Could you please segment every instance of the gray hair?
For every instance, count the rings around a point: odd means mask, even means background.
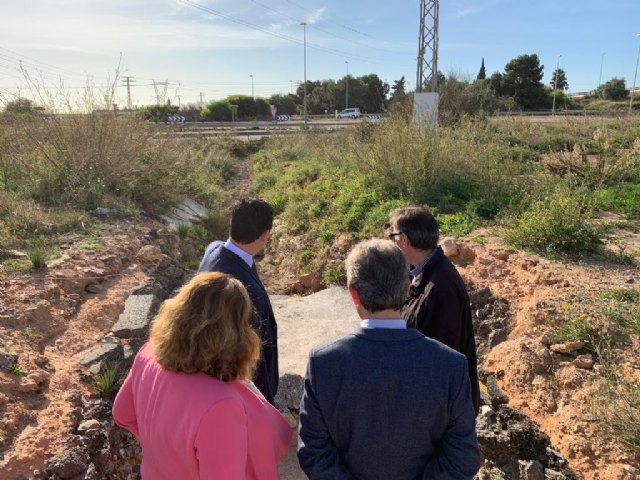
[[[388,240],[373,239],[361,242],[354,246],[348,255],[345,262],[347,277],[347,286],[355,289],[358,294],[362,306],[371,313],[387,309],[400,310],[406,295],[409,276],[408,267],[402,251],[392,242]]]

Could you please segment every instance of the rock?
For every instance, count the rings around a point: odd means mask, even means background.
[[[575,340],[577,341],[573,341],[560,344],[553,344],[550,348],[552,352],[557,353],[570,354],[574,354],[585,346],[584,342],[580,340]]]
[[[293,414],[289,412],[280,412],[283,417],[287,422],[289,426],[293,429],[297,427],[298,423],[298,421],[297,417]]]
[[[17,391],[24,393],[28,393],[35,392],[39,390],[39,384],[32,379],[28,378],[21,378],[17,386]]]
[[[79,475],[85,472],[90,461],[88,453],[84,447],[77,446],[62,452],[47,460],[46,463],[47,469],[50,474],[59,476],[62,480],[70,480]]]
[[[488,303],[492,296],[491,291],[489,287],[483,287],[476,290],[470,291],[469,294],[470,303],[476,306],[480,306],[484,305]]]
[[[101,293],[103,290],[103,286],[98,283],[91,283],[85,287],[85,292],[94,294]]]
[[[309,292],[314,293],[320,291],[322,288],[322,277],[316,273],[312,272],[302,276],[299,279],[293,287],[293,290],[297,293],[302,293]]]
[[[115,343],[104,339],[101,343],[93,347],[85,352],[79,363],[83,367],[88,368],[100,364],[105,361],[110,362],[117,362],[123,358],[123,347],[119,342]]]
[[[91,212],[92,215],[98,218],[105,219],[117,216],[119,212],[117,210],[108,208],[100,207],[99,207],[92,211]]]
[[[595,362],[593,356],[590,354],[586,354],[580,355],[571,363],[577,368],[584,369],[588,370],[593,368]]]
[[[113,326],[111,330],[113,334],[120,338],[127,338],[135,336],[146,336],[149,326],[152,317],[158,304],[158,299],[153,295],[132,295],[126,300],[124,311],[119,317],[118,322]]]
[[[508,397],[498,386],[494,375],[489,375],[486,380],[487,389],[491,404],[494,409],[499,407],[500,405],[508,403],[509,399]]]
[[[94,419],[90,419],[81,423],[78,427],[78,434],[90,434],[99,432],[101,428],[101,425],[99,421]]]
[[[141,263],[155,263],[160,262],[164,259],[164,255],[159,247],[154,245],[145,245],[140,249],[136,255],[136,260]]]
[[[23,259],[28,259],[28,254],[24,252],[16,250],[2,250],[2,256],[6,258]]]
[[[456,257],[459,253],[459,249],[457,240],[453,238],[446,238],[441,242],[441,246],[444,254],[448,257]]]
[[[37,355],[34,361],[36,365],[42,368],[46,367],[50,365],[50,361],[49,360],[46,356],[42,355]]]
[[[11,368],[18,363],[18,355],[16,355],[0,352],[0,369],[5,371]]]
[[[540,340],[543,345],[549,347],[553,344],[554,340],[554,332],[550,331],[546,331],[543,335]]]
[[[299,411],[300,407],[300,400],[301,400],[304,387],[304,380],[300,375],[290,374],[287,373],[280,377],[278,389],[274,400],[277,407],[283,412],[292,411]]]
[[[544,469],[542,464],[536,460],[528,461],[518,460],[520,476],[521,480],[545,480]]]
[[[599,375],[604,375],[606,371],[606,370],[605,366],[601,364],[595,364],[593,367],[594,374],[595,373]]]
[[[48,384],[51,378],[51,374],[44,370],[38,369],[33,372],[29,373],[26,378],[35,381],[39,386],[43,384]]]

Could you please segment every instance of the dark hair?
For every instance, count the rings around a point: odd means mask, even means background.
[[[402,306],[406,294],[409,275],[406,261],[402,252],[393,242],[386,240],[373,239],[358,243],[349,253],[345,262],[347,277],[347,285],[355,289],[358,294],[361,305],[369,312],[376,312],[388,309],[399,310]]]
[[[273,219],[273,208],[264,200],[257,198],[251,198],[238,201],[233,207],[230,222],[230,236],[233,240],[243,244],[247,244],[256,240],[266,231],[272,229]]]
[[[439,238],[439,231],[437,223],[433,215],[422,206],[415,205],[397,208],[389,215],[389,224],[395,231],[405,233],[412,247],[423,250],[428,250],[436,248]]]

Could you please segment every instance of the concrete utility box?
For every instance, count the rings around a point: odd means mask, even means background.
[[[414,93],[413,119],[414,123],[432,131],[436,131],[438,120],[438,93],[429,92],[425,93]]]

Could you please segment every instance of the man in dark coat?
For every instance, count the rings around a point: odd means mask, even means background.
[[[269,238],[273,220],[273,209],[268,203],[260,199],[243,199],[233,207],[230,223],[230,237],[226,242],[214,241],[207,247],[199,267],[198,272],[215,271],[230,274],[239,280],[246,287],[254,307],[254,313],[250,321],[262,340],[262,348],[261,357],[256,369],[253,380],[256,386],[268,401],[273,404],[279,381],[277,335],[277,326],[269,297],[258,275],[253,257],[263,250]]]
[[[410,265],[411,284],[408,295],[403,305],[401,312],[409,327],[415,328],[427,336],[441,342],[466,356],[468,363],[475,413],[479,413],[480,399],[475,342],[469,298],[463,281],[457,270],[438,245],[439,233],[437,223],[433,215],[421,206],[408,206],[395,209],[389,217],[389,236],[401,249]]]
[[[348,288],[362,322],[360,330],[314,348],[310,353],[300,410],[298,446],[298,457],[301,467],[311,480],[472,479],[480,465],[480,454],[475,431],[475,419],[466,359],[459,353],[407,326],[400,316],[400,309],[408,289],[407,266],[402,252],[388,240],[370,240],[356,245],[346,260]]]

